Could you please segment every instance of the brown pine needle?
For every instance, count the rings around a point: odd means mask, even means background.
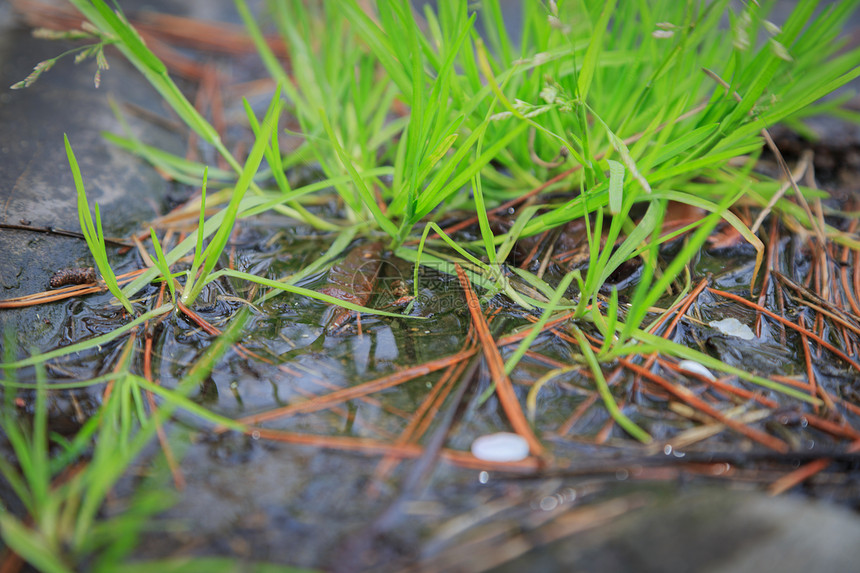
[[[505,370],[504,363],[495,341],[490,333],[488,324],[480,309],[480,304],[463,269],[458,264],[454,264],[456,269],[461,286],[465,293],[468,307],[489,368],[492,380],[496,386],[496,393],[508,419],[514,431],[527,441],[532,454],[539,457],[544,454],[544,449],[528,422],[518,400],[510,379]]]
[[[501,337],[496,342],[499,347],[505,346],[516,343],[521,341],[529,335],[531,331],[531,328],[525,328],[524,330]],[[556,332],[552,328],[566,321],[575,314],[571,311],[551,320],[550,320],[545,323],[541,332],[549,331]],[[538,319],[530,315],[526,315],[525,318],[533,322],[537,322]]]
[[[101,292],[106,290],[104,283],[100,281],[99,283],[93,283],[69,286],[61,289],[54,289],[29,295],[0,300],[0,309],[25,307],[38,305],[83,295]],[[129,282],[145,271],[147,269],[140,269],[116,276],[118,284],[123,284]]]
[[[406,382],[444,368],[473,356],[477,350],[467,350],[449,356],[395,372],[368,382],[334,392],[299,403],[244,417],[237,421],[242,424],[250,425],[290,416],[295,414],[312,412],[328,408],[334,405],[365,396]]]
[[[256,427],[247,428],[246,433],[256,438],[315,447],[359,452],[371,455],[385,455],[403,458],[418,458],[423,454],[424,448],[416,444],[393,444],[373,439],[344,436],[328,436],[307,434]],[[533,456],[518,462],[492,462],[478,459],[468,452],[443,448],[440,454],[441,458],[457,466],[478,470],[520,473],[531,473],[539,468],[539,460]]]
[[[468,365],[468,361],[462,361],[448,367],[440,379],[424,399],[396,441],[397,445],[412,443],[416,443],[424,434],[450,393]],[[387,456],[379,462],[374,473],[373,484],[383,481],[399,461],[393,456]],[[470,331],[462,350],[474,349],[473,333]],[[372,492],[377,493],[376,486],[372,485]]]
[[[693,290],[678,304],[676,309],[672,309],[664,315],[662,319],[655,323],[648,331],[654,333],[673,312],[676,315],[661,336],[665,339],[669,339],[681,318],[684,316],[689,308],[699,295],[708,285],[708,280],[706,278],[701,280]]]
[[[843,352],[814,333],[791,322],[781,317],[761,306],[732,293],[708,287],[708,290],[714,294],[730,299],[757,310],[779,322],[807,336],[832,352],[847,362],[860,373],[860,365]]]
[[[787,491],[812,477],[825,469],[831,464],[831,459],[823,458],[808,463],[774,481],[768,489],[768,493],[773,496],[782,494]],[[860,451],[860,441],[855,441],[846,451],[846,453],[855,453]]]
[[[812,358],[809,346],[808,338],[804,332],[801,332],[801,345],[803,349],[804,358],[810,395],[815,398],[817,387],[817,380],[813,366]],[[805,326],[805,322],[803,314],[801,314],[798,319],[802,326]]]
[[[860,440],[860,432],[847,425],[841,425],[809,413],[804,413],[803,416],[809,425],[817,429],[828,433],[837,437],[841,437],[853,440]],[[776,401],[763,397],[760,392],[753,392],[746,389],[728,384],[719,380],[713,380],[703,379],[707,384],[727,393],[733,394],[741,397],[747,400],[754,400],[763,405],[772,409],[776,409],[780,406]]]
[[[623,358],[618,358],[619,363],[655,383],[683,402],[717,420],[726,426],[757,442],[776,451],[783,453],[788,452],[790,448],[785,442],[763,432],[750,427],[734,419],[729,418],[721,412],[697,396],[687,388],[673,384],[664,378],[638,365]],[[665,363],[660,359],[661,364]]]
[[[563,436],[570,432],[573,427],[591,406],[594,405],[599,397],[598,393],[595,391],[581,402],[564,423],[558,428],[557,433],[559,436]]]

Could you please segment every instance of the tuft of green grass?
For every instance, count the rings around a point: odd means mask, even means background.
[[[860,75],[860,49],[840,52],[839,30],[860,0],[845,0],[820,7],[816,0],[801,1],[780,28],[768,20],[772,4],[735,6],[728,0],[700,3],[666,0],[644,3],[585,0],[575,3],[524,3],[518,34],[509,34],[496,0],[445,2],[418,15],[409,0],[380,1],[372,13],[356,0],[316,3],[266,1],[265,16],[289,48],[293,70],[289,75],[268,47],[260,25],[244,0],[235,3],[267,70],[279,85],[261,122],[245,103],[254,144],[244,165],[231,156],[213,128],[192,107],[119,9],[113,10],[102,0],[71,0],[88,21],[87,35],[101,41],[80,53],[99,56],[103,43],[113,43],[151,82],[185,123],[223,156],[234,173],[212,170],[218,182],[229,187],[214,195],[227,206],[205,222],[207,168],[147,146],[130,135],[110,138],[185,181],[203,183],[199,230],[166,254],[152,235],[157,265],[120,291],[106,258],[98,209],[93,223],[72,149],[66,142],[78,193],[82,228],[107,286],[130,311],[129,297],[160,274],[174,287],[169,267],[193,249],[195,255],[180,298],[190,306],[207,283],[227,274],[273,287],[266,297],[283,290],[319,297],[296,287],[294,282],[334,260],[355,236],[383,234],[401,258],[420,263],[460,262],[490,297],[502,292],[525,309],[557,307],[557,297],[570,297],[535,274],[503,266],[516,241],[582,218],[585,222],[590,259],[587,268],[563,279],[578,288],[571,300],[578,320],[592,320],[605,338],[599,357],[609,357],[627,346],[653,305],[690,263],[715,225],[725,220],[758,250],[752,288],[763,256],[763,243],[729,208],[740,200],[764,205],[773,199],[779,185],[751,171],[762,144],[761,131],[782,120],[799,127],[810,112],[840,113],[837,99],[821,105],[814,102]],[[279,282],[216,268],[236,219],[271,209],[337,235],[324,259]],[[606,317],[600,290],[613,271],[635,256],[646,266],[622,324],[617,293],[611,293]],[[520,210],[509,232],[493,233],[488,209],[557,175],[557,181]],[[774,212],[856,249],[855,239],[821,224],[784,196],[775,201]],[[659,235],[669,200],[696,206],[712,214],[672,235]],[[476,214],[480,239],[466,242],[444,232],[437,220],[456,208]],[[286,155],[279,144],[279,118],[284,111],[296,116],[304,141],[297,152]],[[325,180],[300,188],[290,181],[291,168],[310,157],[325,174]],[[343,218],[329,222],[314,213],[308,202],[320,193],[335,202]],[[660,259],[660,245],[683,232],[689,234],[684,246],[666,266]],[[441,238],[428,240],[430,230]]]
[[[806,113],[834,110],[833,104],[804,109],[860,74],[858,49],[839,54],[838,31],[859,0],[837,2],[818,10],[814,0],[801,3],[780,29],[768,20],[769,7],[749,3],[735,10],[728,0],[686,4],[664,0],[646,4],[593,1],[558,4],[524,3],[518,44],[511,41],[497,1],[484,0],[473,8],[464,0],[442,3],[435,12],[425,5],[421,22],[408,0],[378,3],[373,15],[355,0],[336,3],[265,2],[265,14],[290,50],[293,70],[289,75],[268,47],[259,24],[244,0],[235,0],[237,9],[267,69],[283,91],[286,103],[276,95],[262,124],[245,104],[256,143],[244,167],[226,151],[217,134],[177,90],[161,62],[143,43],[120,11],[111,10],[103,0],[72,0],[99,38],[113,42],[148,78],[187,125],[218,150],[238,176],[220,226],[202,258],[194,256],[202,277],[190,272],[182,301],[192,302],[211,273],[248,188],[260,197],[280,195],[267,208],[333,232],[384,233],[400,253],[417,225],[425,227],[451,209],[465,208],[477,214],[481,240],[461,245],[490,265],[503,262],[514,241],[583,218],[588,225],[591,261],[580,283],[578,316],[583,317],[607,278],[630,257],[649,256],[647,244],[661,218],[667,199],[706,208],[734,226],[762,255],[763,244],[734,214],[717,206],[749,179],[749,171],[729,164],[737,157],[759,153],[761,129],[783,120],[799,125]],[[546,190],[579,189],[563,199],[544,201],[508,233],[493,234],[486,210],[563,171],[569,175]],[[289,168],[310,158],[321,168],[342,209],[344,221],[331,222],[314,215],[290,181]],[[199,180],[206,168],[147,147],[132,137],[111,139],[143,155],[185,181]],[[276,129],[282,108],[296,116],[305,141],[295,153],[283,154]],[[776,190],[771,181],[756,176],[746,187],[745,198],[766,203]],[[491,283],[528,308],[529,302],[494,279]],[[795,218],[794,206],[783,197],[774,208]],[[128,296],[145,282],[139,279],[122,291]],[[728,14],[732,41],[728,41],[723,16]],[[483,38],[474,27],[478,18],[485,24]],[[730,78],[728,90],[711,78]],[[816,228],[805,213],[799,223]],[[539,159],[558,156],[560,164]],[[322,33],[331,41],[317,42]]]
[[[39,570],[54,573],[77,571],[84,564],[98,572],[123,571],[127,557],[150,520],[169,506],[173,500],[162,487],[142,487],[130,501],[129,508],[118,516],[106,518],[98,515],[109,493],[154,439],[158,428],[179,408],[213,424],[241,430],[241,425],[205,410],[187,397],[211,371],[216,363],[240,336],[248,314],[241,311],[223,334],[214,341],[172,391],[130,373],[134,337],[127,340],[123,359],[106,381],[113,386],[96,414],[89,419],[70,441],[48,433],[48,388],[41,360],[37,362],[34,415],[31,421],[19,415],[10,401],[11,393],[4,392],[5,403],[0,411],[0,425],[17,460],[15,464],[0,456],[0,472],[28,514],[25,520],[0,505],[0,537],[6,545]],[[14,370],[22,364],[15,362],[11,334],[6,335],[3,386],[16,387]],[[148,411],[142,394],[149,390],[163,400],[156,411]],[[80,387],[98,381],[82,381],[75,384]],[[73,463],[79,467],[76,472],[67,472]],[[184,570],[195,570],[191,561]],[[141,565],[128,565],[132,571]]]

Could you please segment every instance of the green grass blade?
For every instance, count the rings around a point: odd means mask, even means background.
[[[247,280],[275,289],[313,298],[330,304],[340,306],[356,312],[370,314],[393,317],[404,317],[404,315],[370,308],[354,304],[320,292],[286,283],[264,278],[253,274],[227,269],[223,269],[214,273],[209,277],[208,282],[216,280],[222,276],[227,276],[243,280]],[[409,317],[412,318],[423,318],[421,317]]]
[[[303,279],[320,271],[345,251],[355,237],[358,229],[354,227],[345,230],[339,234],[325,253],[310,264],[287,278],[278,280],[286,284],[295,284]],[[278,290],[271,290],[255,300],[253,304],[257,305],[282,292]]]
[[[226,245],[238,214],[240,204],[261,162],[269,141],[267,135],[272,125],[277,123],[281,106],[280,95],[280,89],[276,89],[263,122],[263,126],[249,154],[233,193],[231,200],[224,212],[224,220],[206,250],[206,259],[203,264],[200,279],[190,277],[195,283],[183,293],[182,302],[190,306],[200,293],[207,276],[211,273]]]
[[[607,29],[609,21],[612,16],[615,9],[616,0],[609,0],[603,3],[603,8],[599,18],[590,35],[589,46],[583,59],[583,63],[577,81],[577,95],[582,101],[586,101],[589,94],[592,81],[603,47],[603,39]]]
[[[609,193],[609,205],[610,213],[616,215],[620,213],[623,201],[624,170],[624,166],[617,161],[609,160],[608,162],[610,170],[608,195]]]
[[[487,211],[484,200],[480,175],[477,175],[473,180],[473,194],[478,221],[484,248],[487,258],[490,264],[496,264],[496,252],[494,244],[494,235],[490,227]]]
[[[321,573],[317,570],[302,569],[278,564],[256,563],[243,560],[240,565],[235,558],[225,557],[184,557],[184,556],[130,562],[121,564],[111,573],[149,573],[153,572],[166,573],[198,573],[202,572],[211,573]]]
[[[169,266],[166,261],[163,251],[157,237],[154,229],[150,226],[152,244],[156,254],[155,263],[167,283],[171,298],[171,300],[175,303],[176,299],[175,292],[175,286],[170,271]]]
[[[577,327],[573,326],[573,331],[585,359],[592,372],[595,384],[607,410],[618,425],[633,437],[643,443],[647,444],[651,442],[651,437],[648,433],[633,422],[620,410],[612,395],[599,363],[585,336]]]
[[[139,316],[129,323],[105,334],[74,344],[54,350],[12,362],[3,362],[0,366],[4,370],[21,368],[43,363],[54,358],[87,350],[104,345],[117,339],[146,321],[169,312],[175,307],[171,304],[165,304]]]
[[[222,426],[226,428],[242,432],[246,427],[233,420],[217,414],[192,401],[186,397],[176,392],[157,384],[154,384],[143,378],[137,377],[136,382],[141,388],[163,398],[166,402],[171,404],[176,408],[183,410],[208,422],[216,426]]]
[[[95,207],[96,220],[97,224],[94,224],[90,214],[86,193],[80,170],[68,138],[64,133],[64,140],[68,160],[72,173],[77,195],[77,201],[81,230],[102,277],[110,290],[130,314],[134,315],[134,310],[129,300],[118,287],[114,273],[108,262],[105,243],[101,227],[98,204]]]
[[[11,514],[3,512],[0,516],[0,534],[5,544],[26,561],[34,566],[43,573],[74,573],[64,562],[62,557],[56,554],[47,540],[36,530],[29,528]]]
[[[648,290],[641,300],[634,299],[635,304],[631,306],[626,327],[621,336],[622,342],[628,338],[633,328],[638,328],[644,318],[647,311],[664,294],[665,290],[689,261],[701,248],[727,209],[741,196],[742,192],[733,196],[728,196],[719,204],[718,209],[706,217],[699,228],[668,265],[658,280]]]
[[[505,362],[505,373],[510,374],[528,350],[533,342],[542,331],[544,326],[550,318],[558,309],[560,303],[570,284],[574,277],[574,273],[567,273],[560,282],[548,304],[538,320],[531,328],[528,335],[522,340],[515,351]]]

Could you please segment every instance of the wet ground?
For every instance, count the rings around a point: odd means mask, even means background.
[[[335,570],[517,571],[521,570],[658,571],[849,570],[858,560],[860,481],[857,458],[846,453],[811,482],[781,497],[768,497],[766,487],[790,470],[840,446],[838,439],[805,424],[802,413],[790,408],[755,425],[787,441],[795,455],[775,456],[748,438],[724,431],[681,450],[661,444],[692,425],[685,417],[668,413],[668,396],[652,391],[633,396],[639,407],[627,413],[656,437],[657,449],[640,447],[610,424],[601,403],[585,408],[594,391],[586,377],[574,375],[540,392],[537,430],[554,455],[554,467],[538,474],[481,470],[450,457],[431,461],[407,459],[379,478],[381,454],[354,444],[393,442],[442,376],[441,372],[418,377],[368,401],[353,400],[337,409],[288,417],[265,426],[291,436],[291,442],[220,432],[192,417],[179,414],[170,428],[187,486],[136,551],[139,556],[215,555]],[[106,235],[126,238],[191,192],[165,180],[142,161],[104,142],[99,130],[121,131],[106,99],[132,103],[170,119],[146,81],[115,56],[99,90],[93,90],[91,72],[62,62],[26,91],[0,91],[0,223],[78,230],[75,196],[61,134],[70,134],[91,199],[101,203]],[[252,316],[243,343],[275,364],[247,359],[230,350],[193,399],[221,414],[236,418],[292,403],[304,397],[382,377],[403,368],[449,357],[464,348],[471,318],[455,278],[430,273],[424,279],[426,299],[414,308],[423,320],[363,317],[360,332],[327,333],[323,327],[326,305],[286,294],[263,303]],[[731,316],[753,324],[755,312],[704,293],[695,311],[701,322],[682,323],[674,339],[708,351],[725,362],[762,373],[795,376],[806,368],[798,336],[773,327],[747,345],[714,331],[707,322]],[[124,321],[107,294],[0,312],[0,324],[14,329],[21,351],[53,349],[113,329]],[[55,269],[91,264],[82,239],[4,228],[0,232],[0,299],[43,291]],[[307,265],[327,249],[331,239],[270,215],[243,222],[233,241],[237,269],[278,277]],[[203,351],[211,338],[182,316],[170,316],[155,333],[156,376],[169,387]],[[474,437],[510,428],[496,398],[478,404],[490,380],[485,367],[477,363],[474,380],[444,447],[466,452]],[[0,33],[0,87],[25,77],[35,63],[61,51],[54,43],[31,39],[27,31],[13,26]],[[742,246],[703,252],[696,269],[699,277],[712,273],[711,286],[743,295],[751,270],[752,252]],[[513,377],[522,402],[530,385],[556,363],[569,363],[576,347],[555,336],[541,335]],[[205,293],[196,310],[213,325],[222,326],[251,297],[246,284],[224,280]],[[52,382],[85,378],[109,370],[123,341],[55,363],[48,370]],[[98,390],[54,396],[51,429],[70,434],[99,405]],[[820,383],[844,398],[857,397],[857,372],[827,354],[815,358]],[[184,147],[182,135],[137,118],[131,123],[148,143],[178,151]],[[116,512],[158,454],[154,446],[104,510]],[[525,314],[497,301],[503,312],[492,325],[500,334],[526,323]],[[389,259],[380,284],[410,281],[411,266]],[[136,253],[113,252],[118,273],[140,267]],[[294,436],[325,436],[349,441],[350,447],[302,443]],[[798,247],[794,274],[788,278],[803,280],[803,250]],[[451,408],[446,404],[428,430],[426,444]],[[834,150],[850,158],[857,139]],[[324,274],[303,283],[311,289],[324,286]],[[9,5],[0,2],[0,21],[8,22]],[[580,406],[584,413],[570,428],[565,424]],[[850,170],[837,188],[850,191]],[[856,428],[858,415],[847,412],[848,423]],[[157,289],[151,285],[140,296],[153,296]]]

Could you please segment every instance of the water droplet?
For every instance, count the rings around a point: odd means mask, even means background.
[[[616,479],[620,481],[623,481],[629,478],[629,474],[628,470],[624,469],[620,469],[616,471]]]
[[[672,453],[673,449],[671,445],[670,444],[666,444],[663,450],[665,455],[669,455]]]
[[[529,446],[525,439],[517,434],[506,432],[502,432],[479,437],[471,444],[471,451],[474,456],[480,460],[496,462],[511,462],[520,461],[526,458],[529,452]]]
[[[260,432],[258,431],[253,431],[251,434],[252,439],[257,440],[261,439],[260,438]]]
[[[554,496],[545,496],[540,502],[540,508],[545,511],[549,511],[553,510],[557,508],[559,504],[559,500]]]
[[[720,320],[708,322],[709,326],[717,329],[723,334],[740,338],[744,340],[754,340],[755,336],[750,327],[742,323],[737,318],[728,318]]]
[[[488,472],[486,471],[480,471],[478,479],[479,483],[484,484],[488,483],[490,477]]]
[[[691,360],[682,360],[678,363],[678,367],[688,372],[697,374],[709,380],[714,381],[716,380],[715,376],[703,365],[698,362]]]
[[[718,463],[712,465],[712,475],[722,475],[728,472],[731,468],[730,464],[726,463]]]

